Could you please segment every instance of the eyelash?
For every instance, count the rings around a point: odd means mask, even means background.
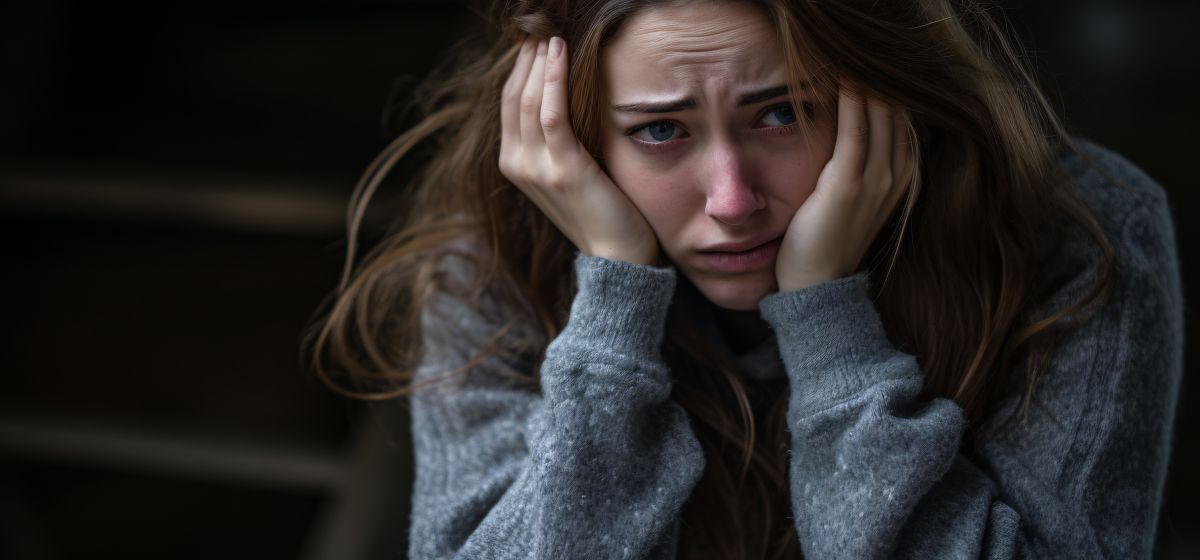
[[[657,152],[672,148],[678,139],[672,139],[661,142],[648,142],[634,138],[633,135],[640,131],[660,122],[671,122],[669,121],[654,121],[627,131],[626,135],[638,146],[650,152]],[[676,123],[672,123],[681,130],[683,128]]]
[[[682,126],[672,121],[660,120],[643,124],[627,130],[625,134],[640,147],[652,152],[670,149],[677,139],[673,139],[660,142],[647,142],[631,137],[636,133],[658,123],[665,122],[671,123],[682,130]],[[794,132],[798,126],[798,118],[797,121],[786,125],[762,127],[763,132],[777,136],[783,136]],[[779,103],[764,108],[758,115],[755,122],[761,121],[766,115],[778,109],[790,106],[790,103]],[[803,101],[802,106],[806,118],[813,119],[815,112],[813,102]]]

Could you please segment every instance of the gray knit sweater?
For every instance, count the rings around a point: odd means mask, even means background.
[[[1163,190],[1122,157],[1083,142],[1083,149],[1127,187],[1118,186],[1074,155],[1060,161],[1110,238],[1119,264],[1111,298],[1062,341],[1034,395],[1029,420],[986,442],[980,459],[969,460],[959,451],[965,426],[962,408],[949,399],[919,400],[923,377],[915,359],[889,343],[862,274],[764,298],[759,309],[775,335],[746,363],[746,374],[759,378],[786,376],[789,388],[790,502],[799,541],[807,558],[1145,558],[1151,553],[1169,455],[1182,363],[1182,297],[1172,224]],[[675,288],[676,271],[582,256],[576,260],[578,290],[564,331],[547,347],[540,369],[541,395],[506,380],[505,373],[530,373],[532,364],[494,358],[472,366],[459,382],[424,385],[410,400],[416,463],[409,550],[411,558],[673,558],[677,549],[680,512],[706,465],[685,411],[670,398],[672,378],[660,354],[666,314]],[[421,380],[463,365],[494,336],[511,336],[521,328],[498,331],[506,311],[446,296],[429,305],[424,319],[425,354],[417,376]],[[1047,274],[1057,287],[1044,307],[1055,310],[1080,298],[1095,271],[1095,250],[1081,239],[1063,239]]]

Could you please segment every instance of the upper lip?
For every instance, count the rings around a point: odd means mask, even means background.
[[[769,234],[740,241],[733,241],[716,244],[698,249],[699,252],[721,252],[734,253],[747,251],[776,240],[782,237],[782,235],[773,234]]]

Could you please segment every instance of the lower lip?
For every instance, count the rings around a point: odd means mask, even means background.
[[[731,273],[751,271],[762,268],[773,263],[781,243],[781,238],[776,239],[743,252],[723,252],[707,251],[698,253],[703,267],[715,271]]]

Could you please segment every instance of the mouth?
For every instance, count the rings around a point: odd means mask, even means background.
[[[761,242],[739,242],[716,245],[696,252],[702,268],[724,273],[739,273],[757,270],[773,264],[782,241],[782,236],[777,236]]]

